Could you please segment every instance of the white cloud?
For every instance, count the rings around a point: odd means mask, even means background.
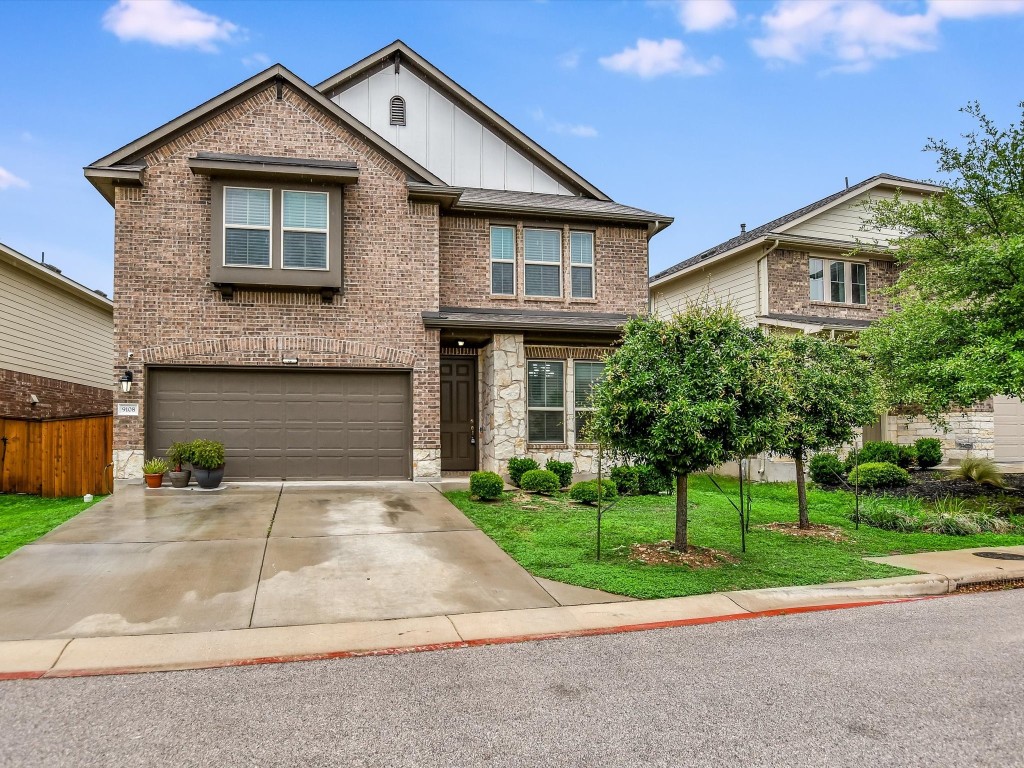
[[[547,117],[541,108],[531,109],[531,115],[536,122],[543,123],[546,129],[558,134],[572,136],[580,138],[594,138],[599,135],[597,129],[591,125],[583,124],[564,123]]]
[[[248,55],[242,58],[243,65],[250,68],[265,68],[270,65],[271,61],[269,57],[266,54],[259,52]]]
[[[198,9],[179,0],[119,0],[104,13],[103,26],[123,41],[139,40],[169,47],[194,47],[207,52],[217,51],[216,43],[231,41],[242,31],[236,24]]]
[[[721,60],[716,57],[702,62],[687,53],[686,48],[681,41],[674,39],[665,39],[658,41],[639,38],[635,47],[628,47],[620,52],[600,59],[600,64],[609,70],[634,74],[645,79],[671,74],[686,76],[701,76],[711,74],[721,66]]]
[[[580,49],[574,49],[561,54],[558,58],[558,63],[562,68],[569,69],[575,69],[578,65],[580,61],[581,53]]]
[[[702,31],[709,31],[735,22],[738,16],[737,12],[731,0],[679,0],[677,12],[679,20],[687,32]]]
[[[812,56],[820,55],[835,60],[834,71],[861,72],[871,69],[878,61],[895,58],[911,53],[934,50],[938,45],[940,23],[945,19],[965,19],[998,14],[1024,13],[1024,0],[933,0],[923,12],[899,13],[875,0],[820,0],[816,3],[797,0],[783,0],[760,18],[766,34],[750,41],[756,55],[774,62],[802,63]]]
[[[28,182],[24,180],[0,166],[0,190],[11,188],[26,188],[29,186]]]

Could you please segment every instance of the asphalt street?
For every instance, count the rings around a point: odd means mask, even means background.
[[[460,766],[930,766],[1024,766],[1024,590],[952,597],[909,603],[615,635],[404,655],[201,671],[0,683],[0,766]]]

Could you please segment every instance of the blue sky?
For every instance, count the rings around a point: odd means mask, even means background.
[[[6,72],[0,131],[0,241],[37,259],[42,251],[70,277],[109,292],[112,282],[113,210],[83,177],[80,168],[278,61],[313,84],[399,37],[619,202],[673,215],[677,223],[651,242],[652,273],[737,233],[742,221],[752,227],[864,178],[882,171],[917,178],[934,178],[934,159],[920,150],[929,136],[954,138],[972,126],[956,109],[974,98],[1002,125],[1020,115],[1024,0],[738,2],[699,0],[695,2],[347,3],[110,0],[103,2],[0,2]]]

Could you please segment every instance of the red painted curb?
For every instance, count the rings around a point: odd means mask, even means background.
[[[200,666],[190,666],[186,664],[165,666],[113,667],[97,669],[53,670],[38,672],[12,673],[10,678],[0,674],[0,680],[15,679],[63,678],[128,674],[196,669],[214,669],[296,662],[397,655],[518,643],[627,633],[787,615],[829,611],[940,598],[948,595],[927,596],[864,601],[816,606],[805,606],[750,612],[590,629],[572,630],[562,632],[521,635],[439,643],[415,646],[357,651],[339,651],[310,654],[260,657],[205,663]]]
[[[44,671],[3,672],[0,672],[0,681],[34,679],[42,678],[46,673],[45,669]]]

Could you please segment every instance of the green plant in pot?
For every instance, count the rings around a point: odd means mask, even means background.
[[[191,462],[192,442],[175,442],[167,449],[166,454],[170,467],[169,474],[172,486],[176,488],[183,488],[188,486],[191,478],[191,470],[183,466]]]
[[[152,488],[161,488],[164,473],[168,471],[168,463],[163,459],[154,457],[146,461],[143,465],[143,473],[147,487]]]
[[[190,461],[197,482],[200,487],[205,489],[216,488],[221,482],[223,478],[225,457],[223,444],[217,441],[199,438],[191,442]]]

